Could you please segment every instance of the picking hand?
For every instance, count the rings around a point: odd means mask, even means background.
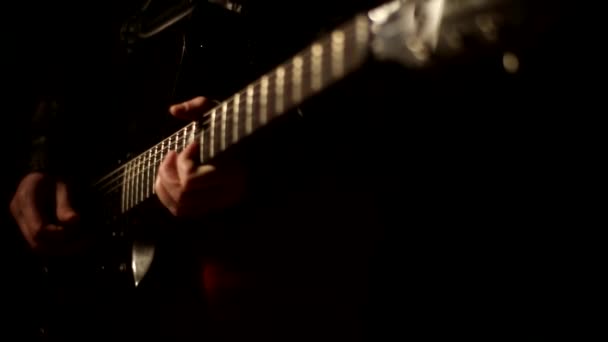
[[[36,251],[48,253],[68,253],[81,243],[68,240],[68,231],[78,222],[79,216],[70,203],[67,185],[63,181],[58,181],[49,176],[39,172],[34,172],[25,176],[19,184],[10,204],[10,211],[28,244]]]

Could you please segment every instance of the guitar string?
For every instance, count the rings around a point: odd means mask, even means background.
[[[203,114],[203,117],[209,117],[213,111],[221,108],[225,102],[232,102],[237,94],[242,98],[246,98],[246,89],[249,87],[256,87],[260,85],[263,77],[261,77],[255,81],[247,86],[247,88],[236,93],[230,98],[211,109]],[[163,144],[166,143],[175,136],[181,134],[181,130],[179,130],[152,147],[135,157],[130,160],[132,161],[140,157],[143,155]],[[129,163],[125,163],[100,179],[96,181],[93,185],[95,187],[108,178],[122,171],[127,167]],[[254,104],[258,104],[259,100],[256,96],[254,99]],[[301,55],[307,57],[311,53],[306,53]],[[273,73],[269,73],[265,76],[269,76]]]
[[[150,168],[158,166],[163,158],[169,150],[175,150],[180,151],[185,147],[185,143],[191,139],[194,128],[189,125],[166,139],[167,144],[158,144],[154,147],[147,150],[138,156],[129,161],[127,166],[131,166],[135,172],[124,177],[124,172],[101,185],[96,184],[100,191],[105,187],[125,179],[129,181],[136,178],[143,173],[148,173]],[[222,113],[224,104],[226,107],[226,116],[221,115],[216,115],[214,123],[215,131],[225,118],[224,124],[230,122],[234,115],[235,103],[234,99],[229,99],[219,106],[215,107],[212,111],[222,108]],[[287,112],[291,111],[298,104],[283,104],[284,109],[276,113],[268,112],[273,116],[270,120],[283,115]],[[200,138],[200,134],[208,132],[210,121],[206,120],[198,123],[207,129],[199,129],[195,134],[195,139]],[[251,105],[257,107],[262,101],[258,98],[253,98]],[[284,82],[286,88],[292,87],[295,84],[290,80]],[[241,112],[242,107],[248,104],[244,101],[240,101],[238,111]],[[217,140],[218,136],[214,136],[214,146],[222,142]],[[258,126],[259,118],[252,118],[250,120],[256,120],[254,125]],[[229,131],[226,124],[225,128],[230,132],[236,128],[231,126]],[[237,127],[240,136],[243,127]],[[232,142],[225,142],[224,145],[232,145]],[[251,133],[264,125],[254,128]],[[117,186],[122,186],[125,182],[120,182]],[[173,148],[178,146],[182,144],[182,148]],[[328,86],[330,82],[326,82],[324,86]],[[109,193],[117,189],[114,187]],[[208,120],[210,115],[206,115]],[[156,159],[157,156],[163,157]]]
[[[121,189],[124,185],[133,180],[135,180],[141,185],[143,183],[136,179],[142,176],[146,173],[149,174],[151,170],[154,170],[154,175],[150,178],[146,178],[146,186],[150,181],[155,181],[156,177],[156,170],[161,164],[162,160],[156,160],[151,164],[147,164],[144,170],[138,169],[136,173],[131,174],[124,177],[124,173],[118,177],[114,179],[114,184],[111,183],[105,184],[113,186],[109,189],[105,190],[104,195],[110,194],[115,191]],[[182,149],[168,149],[164,151],[168,152],[172,150],[179,152]],[[141,186],[136,186],[140,190],[146,190],[145,188],[141,188]],[[195,139],[200,138],[200,134],[196,134]],[[188,140],[185,139],[179,142],[181,143]]]
[[[124,170],[128,167],[138,168],[142,162],[148,162],[158,156],[164,157],[169,150],[174,150],[174,146],[181,144],[183,145],[184,141],[190,139],[192,134],[193,126],[208,127],[204,129],[197,128],[196,137],[200,139],[200,134],[207,130],[211,123],[209,116],[212,111],[218,109],[216,108],[205,114],[207,120],[198,122],[191,123],[165,139],[160,143],[138,155],[100,180],[95,183],[94,187],[101,190],[109,184],[113,183],[123,178],[124,172],[119,172]],[[227,111],[231,116],[235,108],[233,103],[227,104]],[[221,124],[221,115],[217,115],[214,123],[216,134],[217,132],[217,124]],[[258,106],[262,101],[254,98],[252,102],[252,106]],[[239,113],[246,105],[245,100],[239,103]],[[218,136],[214,136],[214,145],[218,145]],[[285,113],[276,113],[274,117],[280,116]],[[226,119],[232,118],[227,115]],[[286,83],[286,85],[291,85],[291,83]],[[254,120],[253,116],[251,119]]]
[[[236,93],[228,99],[205,113],[202,117],[209,116],[213,110],[216,110],[222,106],[224,102],[230,102],[235,98],[237,94],[242,97],[246,97],[246,91],[248,87],[255,87],[260,85],[264,76],[272,77],[280,66],[283,66],[288,69],[287,65],[293,61],[293,57],[279,66],[256,80],[240,91]],[[93,183],[93,187],[97,186],[97,185],[113,175],[122,171],[129,165],[125,163],[108,174],[99,179]],[[174,136],[180,134],[181,130],[174,133],[160,143],[145,151],[136,157],[130,160],[133,160],[164,143]],[[342,29],[342,31],[345,35],[351,33],[356,29],[356,26],[352,24],[354,22],[349,22]],[[308,58],[312,55],[311,47],[314,43],[307,48],[300,52],[297,56],[304,58]],[[317,43],[326,41],[330,35],[328,35],[314,42]]]
[[[200,140],[202,134],[209,134],[210,120],[206,120],[198,124],[204,129],[198,129],[192,137],[192,127],[180,130],[181,133],[175,134],[171,136],[167,143],[148,150],[128,162],[133,171],[123,172],[114,177],[110,180],[96,186],[99,191],[111,186],[110,190],[106,189],[106,194],[117,190],[127,183],[133,181],[140,183],[142,176],[148,177],[150,170],[155,169],[159,166],[166,155],[169,151],[173,150],[178,152],[182,151],[188,142],[196,142]],[[253,134],[259,128],[263,127],[265,124],[259,124],[259,118],[252,118],[252,132],[243,134],[244,124],[237,126],[238,131],[237,135],[239,140],[249,134]],[[233,141],[226,141],[222,150],[220,136],[219,134],[214,137],[214,146],[219,145],[219,153],[233,145]],[[285,106],[285,109],[275,114],[268,118],[269,121],[291,112],[296,105]],[[233,114],[235,109],[234,101],[227,101],[226,106],[226,123],[231,121],[228,113]],[[217,134],[217,128],[222,124],[222,115],[216,115],[214,126]],[[237,112],[241,112],[242,108],[247,106],[246,101],[240,101]],[[224,139],[228,137],[233,138],[232,133],[235,127],[226,127],[226,131],[231,132],[229,136],[225,134]],[[258,100],[253,100],[251,105],[255,106],[259,105],[262,101]],[[293,82],[286,82],[285,86],[292,86]],[[146,184],[150,184],[150,179],[143,180]],[[271,114],[274,112],[270,111],[267,113]],[[211,142],[204,142],[205,145]],[[155,173],[152,177],[156,177]]]
[[[118,174],[110,180],[97,185],[98,190],[102,190],[109,186],[114,185],[114,187],[107,192],[112,192],[126,183],[132,180],[140,181],[136,178],[145,173],[149,173],[151,168],[159,166],[163,159],[170,150],[181,151],[190,140],[193,142],[200,139],[201,135],[209,132],[210,119],[199,123],[204,129],[197,129],[192,138],[193,132],[195,127],[189,125],[167,139],[166,143],[158,145],[146,151],[128,162],[125,167],[130,166],[133,171],[125,176],[125,172]],[[231,122],[232,116],[228,117],[228,113],[233,114],[235,107],[233,103],[226,103],[226,118],[218,114],[214,122],[215,130],[217,134],[217,128],[225,118],[224,126],[225,130],[230,132],[230,136],[224,134],[224,148],[221,147],[221,142],[219,134],[214,137],[213,146],[219,145],[220,152],[232,145],[234,141],[226,141],[227,136],[234,139],[232,134],[236,128],[238,131],[238,139],[253,133],[259,128],[263,127],[265,124],[259,124],[259,118],[251,118],[253,128],[251,132],[242,135],[243,125],[234,127]],[[270,111],[271,117],[267,120],[272,120],[289,112],[297,105],[289,105],[286,109],[274,114]],[[252,100],[252,106],[258,106],[262,101],[257,100]],[[238,111],[240,112],[242,107],[247,105],[244,101],[240,102]],[[286,82],[286,86],[292,86],[293,82]],[[230,122],[231,127],[227,127],[227,122]]]
[[[180,139],[180,143],[183,143],[183,139],[191,137],[185,137],[186,134],[191,135],[190,131],[194,125],[201,122],[192,122],[163,140],[162,142],[157,144],[143,152],[126,163],[95,182],[93,186],[97,188],[102,188],[110,184],[123,179],[124,171],[128,166],[133,166],[132,163],[139,159],[135,165],[139,165],[142,161],[146,161],[160,154],[165,154],[170,150],[167,148],[163,148],[162,145],[168,145],[173,141]],[[220,111],[224,104],[227,106],[227,112],[231,112],[231,119],[234,108],[234,100],[237,94],[244,98],[247,96],[246,88],[260,86],[264,76],[271,78],[279,67],[259,78],[254,82],[248,85],[247,87],[205,113],[203,116],[208,119],[213,111]],[[306,51],[297,56],[308,59],[313,53],[308,48]],[[287,88],[294,85],[290,78],[284,82],[284,87]],[[260,97],[255,97],[251,104],[256,106],[261,103]],[[343,30],[343,32],[352,31],[354,28],[350,26]],[[214,123],[221,122],[222,118],[219,114]],[[246,105],[245,101],[241,101],[239,105],[239,111],[241,106]],[[273,114],[277,117],[283,115],[285,110],[280,113]],[[119,174],[110,181],[106,180],[116,174]],[[303,73],[303,77],[310,77],[309,73]],[[202,122],[203,126],[210,122]],[[290,59],[286,64],[294,59]],[[185,138],[180,138],[181,134]],[[136,176],[136,173],[130,177]],[[199,134],[196,138],[200,138]],[[159,153],[155,151],[162,151]]]
[[[94,187],[99,187],[101,183],[102,183],[112,176],[124,170],[129,164],[129,163],[152,150],[163,144],[167,141],[171,141],[174,136],[178,136],[182,131],[186,130],[190,130],[190,127],[197,125],[198,121],[193,121],[185,126],[181,129],[176,132],[165,138],[159,143],[141,153],[136,157],[132,158],[124,164],[115,169],[101,178],[95,181],[92,185]],[[207,115],[206,112],[203,116]]]

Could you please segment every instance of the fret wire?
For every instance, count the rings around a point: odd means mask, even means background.
[[[130,174],[130,166],[131,162],[130,161],[126,164],[125,175],[126,188],[125,199],[125,210],[126,212],[129,208],[130,185],[130,178],[129,180]]]
[[[302,99],[302,77],[303,59],[300,55],[293,58],[292,65],[292,94],[294,102],[300,102]]]
[[[122,199],[121,203],[122,213],[126,212],[126,200],[127,186],[128,182],[125,180],[127,180],[128,168],[128,164],[123,171],[122,176],[123,180],[122,183]]]
[[[147,198],[146,194],[146,190],[149,179],[148,174],[148,166],[147,168],[148,159],[145,154],[142,153],[141,157],[140,155],[141,161],[141,187],[140,191],[141,193],[140,197],[141,197],[139,201],[141,202]]]
[[[141,157],[141,185],[140,183],[141,188],[140,193],[141,199],[140,197],[139,202],[143,202],[146,198],[146,190],[148,181],[148,177],[146,177],[146,171],[148,170],[146,167],[146,162],[145,155],[142,154]]]
[[[177,152],[179,152],[179,132],[181,131],[178,131],[173,137],[173,150]]]
[[[160,162],[161,164],[163,159],[165,148],[165,142],[164,139],[161,143],[161,150],[159,155],[158,156],[159,167],[157,168],[160,168]],[[158,169],[157,170],[158,172]]]
[[[312,46],[312,53],[310,57],[310,60],[312,76],[311,86],[313,90],[317,91],[321,89],[323,68],[322,65],[323,51],[323,47],[321,43],[317,43]]]
[[[136,188],[137,183],[136,179],[138,174],[137,172],[138,162],[137,158],[134,158],[133,161],[132,174],[131,179],[132,183],[131,188],[132,188],[131,197],[131,208],[135,207],[136,202],[137,190],[137,186]]]
[[[221,139],[220,137],[221,143],[221,151],[225,150],[226,146],[226,126],[227,106],[227,102],[228,101],[224,102],[222,106],[221,121]]]
[[[238,110],[238,133],[239,139],[247,135],[247,93],[246,91],[239,94],[240,100]]]
[[[283,112],[284,104],[284,94],[285,72],[285,67],[279,67],[276,72],[275,91],[276,94],[275,99],[275,108],[278,116]]]
[[[121,186],[123,190],[123,196],[122,194],[123,202],[122,207],[125,213],[128,209],[129,195],[130,188],[129,190],[130,185],[129,180],[130,166],[130,162],[128,162],[123,165],[124,167],[123,177]]]
[[[151,153],[150,151],[146,151],[144,155],[145,164],[144,165],[145,182],[144,185],[144,200],[150,197],[150,186],[152,178],[151,171]]]
[[[195,136],[197,127],[197,123],[196,121],[192,123],[192,128],[190,133],[189,136],[187,144],[188,145],[193,143],[195,139]]]
[[[332,75],[334,79],[340,78],[344,73],[344,53],[345,47],[344,43],[345,39],[345,35],[342,30],[338,29],[332,33],[331,38],[331,53]]]
[[[246,135],[251,133],[253,128],[252,126],[253,118],[252,119],[253,113],[253,106],[254,86],[252,85],[247,88],[246,107],[245,128]]]
[[[186,145],[185,145],[187,134],[188,126],[186,126],[178,132],[180,132],[180,137],[178,141],[178,143],[180,151],[182,151],[185,149]]]
[[[133,191],[133,180],[132,182],[133,175],[134,163],[135,162],[131,161],[129,167],[129,175],[128,179],[129,183],[129,188],[128,199],[127,210],[130,210],[132,206],[132,201],[133,195],[132,197]]]
[[[152,167],[153,180],[152,193],[155,194],[156,192],[155,187],[154,189],[154,184],[156,180],[157,175],[157,171],[159,163],[159,155],[160,157],[159,146],[161,146],[157,144],[154,148],[153,161],[153,169]]]
[[[127,182],[128,183],[127,188],[126,211],[130,209],[131,200],[131,177],[132,161],[130,161],[128,165]]]
[[[236,143],[239,138],[239,122],[240,108],[239,110],[240,104],[240,93],[237,93],[234,98],[233,117],[233,129],[232,138],[233,143]]]
[[[134,175],[134,199],[133,206],[137,205],[139,201],[140,187],[139,177],[140,175],[141,160],[138,158],[136,158],[136,166],[134,170],[136,172]]]
[[[268,110],[267,106],[268,98],[269,76],[266,75],[262,77],[260,84],[260,122],[262,125],[266,123],[268,118]]]
[[[142,183],[143,175],[143,159],[139,157],[138,158],[138,166],[137,171],[138,169],[138,174],[136,178],[137,189],[136,196],[136,204],[142,201],[143,199],[143,181]]]
[[[146,172],[147,176],[146,193],[146,198],[149,198],[151,195],[151,186],[153,182],[154,178],[152,171],[152,151],[148,149],[147,154],[147,161]]]
[[[138,202],[139,190],[139,183],[138,179],[139,175],[139,160],[138,158],[134,158],[133,177],[133,202],[132,207],[135,207]]]
[[[321,77],[321,89],[324,89],[328,86],[334,82],[333,72],[332,67],[333,66],[332,61],[332,42],[331,37],[323,41],[322,45],[323,49],[322,53],[320,57],[321,61],[320,62],[322,70],[320,77]]]
[[[130,168],[130,175],[129,180],[130,184],[129,203],[129,208],[127,209],[131,209],[134,205],[135,185],[134,179],[135,175],[136,164],[135,166],[135,161],[134,159]]]
[[[357,49],[360,49],[368,43],[369,27],[369,22],[367,17],[362,15],[358,15],[355,20],[355,38],[357,43],[356,45]]]
[[[147,156],[149,155],[149,151],[147,151],[142,154],[144,162],[144,183],[143,196],[142,194],[143,199],[147,199],[149,197],[149,193],[150,171],[150,165],[151,159]]]
[[[157,174],[156,169],[158,165],[157,157],[158,155],[158,146],[160,145],[155,145],[154,150],[155,152],[153,156],[154,156],[153,167],[152,171],[153,175],[152,190],[152,194],[155,194],[156,192],[154,184],[156,180],[156,176]]]
[[[215,136],[215,124],[216,110],[214,109],[211,114],[210,136],[209,147],[210,152],[209,153],[210,158],[213,158],[214,154]]]

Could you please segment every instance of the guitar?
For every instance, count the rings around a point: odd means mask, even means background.
[[[201,119],[190,123],[92,183],[93,192],[99,195],[102,213],[105,219],[104,234],[111,244],[103,244],[98,269],[119,274],[136,287],[142,283],[155,255],[155,242],[138,235],[119,222],[155,195],[154,183],[158,167],[169,150],[182,151],[190,142],[199,141],[201,164],[210,162],[237,146],[247,143],[248,139],[263,134],[265,129],[280,123],[282,119],[297,114],[297,109],[315,97],[349,80],[351,76],[364,72],[378,64],[395,64],[404,69],[424,72],[444,67],[462,59],[468,60],[492,56],[497,52],[502,56],[505,72],[517,72],[517,56],[507,53],[511,43],[526,44],[534,38],[526,32],[527,26],[541,2],[531,5],[526,0],[393,0],[373,9],[357,15],[314,42],[294,56],[205,113]]]
[[[460,57],[475,54],[481,56],[483,49],[503,49],[501,37],[511,30],[521,30],[525,17],[525,1],[491,0],[464,0],[404,1],[394,0],[359,15],[344,23],[288,60],[204,114],[200,120],[192,122],[99,179],[92,185],[96,193],[103,194],[107,217],[116,218],[128,213],[140,204],[155,195],[154,183],[157,170],[165,154],[171,150],[180,151],[196,139],[200,144],[200,162],[206,163],[287,115],[311,98],[361,70],[372,61],[396,63],[408,69],[423,70],[443,65]],[[134,239],[131,262],[119,264],[124,271],[130,263],[135,285],[141,282],[153,259],[155,246]],[[503,59],[506,72],[515,72],[518,57],[508,53]],[[111,231],[110,235],[117,238],[125,237],[125,232]],[[467,44],[475,47],[469,50]]]

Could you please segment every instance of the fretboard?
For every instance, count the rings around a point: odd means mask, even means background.
[[[289,112],[309,98],[317,94],[359,68],[366,58],[370,29],[370,21],[366,15],[359,15],[318,40],[287,61],[249,85],[205,114],[204,119],[199,122],[193,122],[126,163],[116,170],[97,181],[94,186],[100,193],[110,196],[120,204],[118,212],[123,214],[155,194],[154,184],[158,167],[169,150],[181,151],[191,142],[198,138],[200,146],[200,161],[204,163],[209,161],[232,145],[263,127],[276,118]]]

